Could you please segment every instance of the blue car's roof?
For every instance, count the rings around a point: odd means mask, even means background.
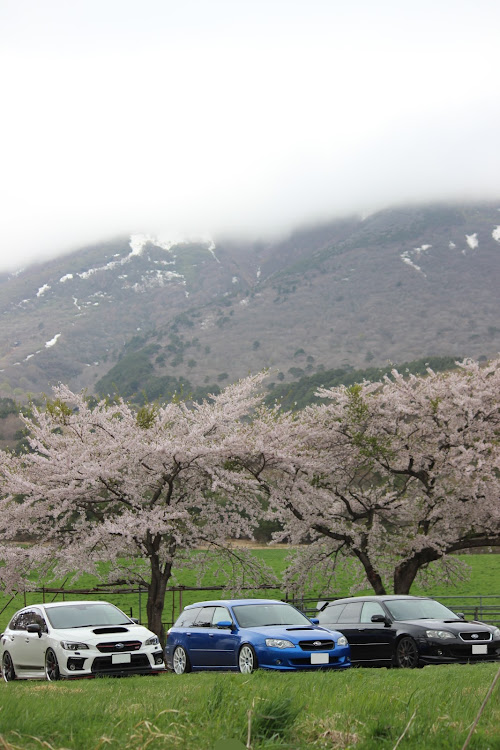
[[[186,606],[185,609],[202,606],[228,606],[250,604],[286,604],[286,602],[273,599],[225,599],[223,600],[208,600],[194,603]]]

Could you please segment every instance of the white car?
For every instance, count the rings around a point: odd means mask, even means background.
[[[0,653],[3,679],[8,682],[15,679],[46,679],[52,681],[64,678],[89,677],[104,675],[154,674],[165,670],[162,650],[158,637],[149,630],[137,623],[112,604],[101,601],[72,601],[47,603],[26,607],[15,614],[0,639]]]

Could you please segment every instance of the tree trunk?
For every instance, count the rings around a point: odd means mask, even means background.
[[[171,568],[169,565],[163,572],[160,567],[152,564],[151,567],[151,581],[148,586],[148,595],[146,608],[148,621],[148,628],[158,636],[163,648],[166,640],[165,630],[162,621],[166,588],[169,579],[171,574]]]
[[[449,544],[445,550],[438,551],[433,548],[425,548],[416,553],[409,559],[402,562],[394,568],[394,594],[408,594],[416,576],[420,568],[429,563],[437,560],[453,552],[485,546],[500,546],[500,538],[497,536],[478,536],[473,538],[465,538]]]
[[[358,558],[365,570],[368,581],[377,595],[385,595],[386,591],[381,577],[373,566],[367,554],[362,550],[353,548],[353,552]]]

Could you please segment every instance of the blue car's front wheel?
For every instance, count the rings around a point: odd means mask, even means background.
[[[239,652],[238,658],[238,662],[239,672],[247,674],[252,673],[258,666],[257,658],[254,650],[252,646],[248,644],[244,644],[241,648]]]

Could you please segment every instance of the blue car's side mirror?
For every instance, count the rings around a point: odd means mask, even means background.
[[[312,623],[316,625],[318,625],[320,621],[319,620],[318,618],[310,618],[311,622]]]
[[[230,621],[221,621],[217,623],[216,622],[216,627],[224,629],[224,628],[228,628],[232,629],[233,627],[233,623]]]

